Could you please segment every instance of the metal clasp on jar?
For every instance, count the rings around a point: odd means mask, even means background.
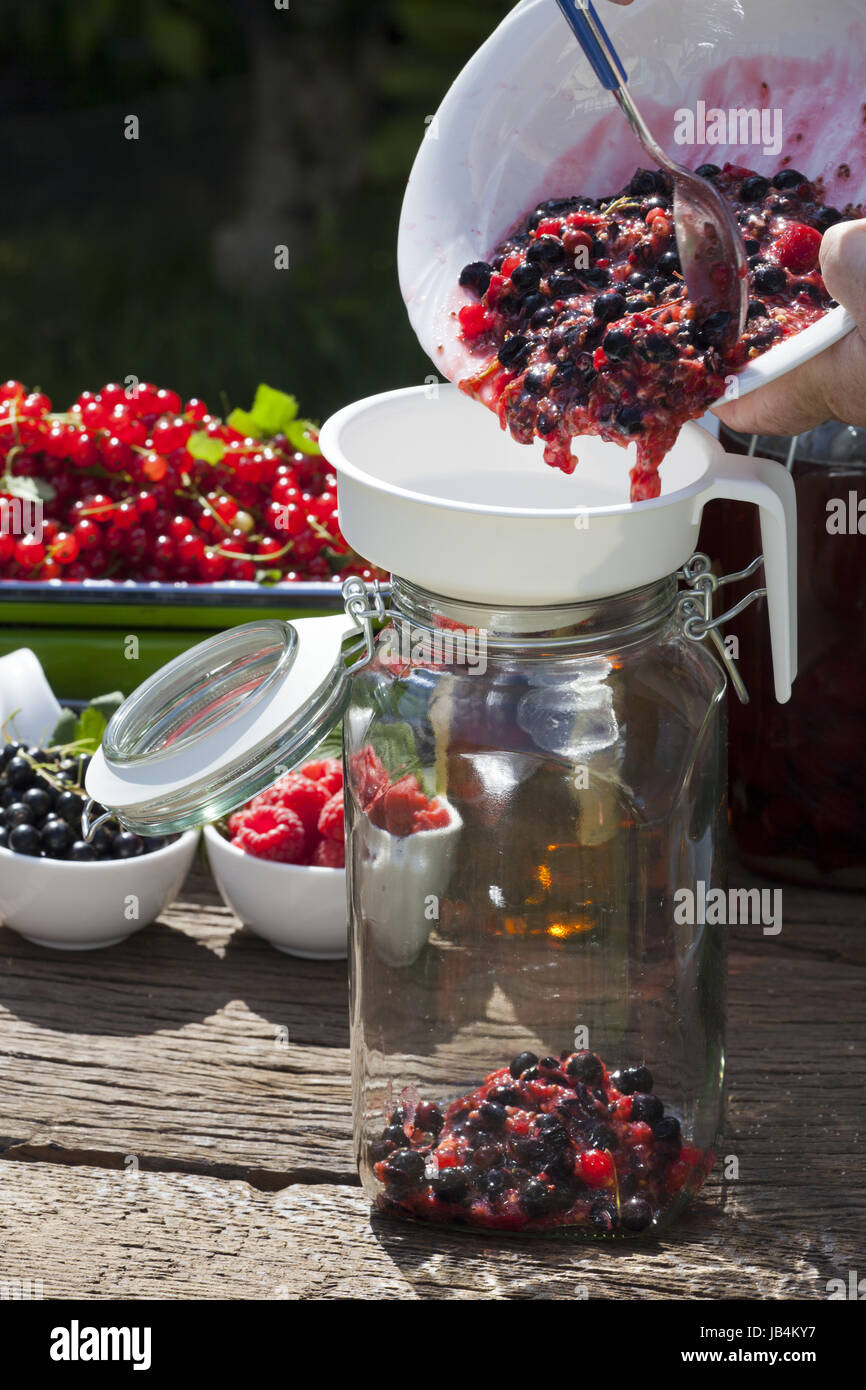
[[[354,621],[363,634],[366,651],[365,661],[370,661],[374,657],[376,636],[375,625],[383,625],[392,616],[378,578],[369,585],[357,575],[346,580],[342,587],[342,593],[345,611]],[[359,655],[363,649],[359,646],[348,649],[347,658]]]
[[[700,641],[710,638],[741,703],[749,704],[749,695],[734,659],[729,652],[720,631],[721,626],[736,617],[753,603],[767,594],[766,588],[753,590],[736,604],[717,617],[713,617],[713,595],[718,588],[749,578],[763,565],[763,556],[759,556],[741,571],[725,576],[716,576],[712,571],[712,562],[706,554],[697,552],[683,567],[678,576],[689,587],[678,596],[678,610],[684,634],[689,640]]]

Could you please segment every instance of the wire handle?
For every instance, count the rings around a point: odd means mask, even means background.
[[[628,75],[609,37],[590,0],[557,0],[559,7],[581,46],[603,87],[610,91],[617,91],[628,79]]]

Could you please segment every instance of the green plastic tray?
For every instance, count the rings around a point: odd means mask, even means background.
[[[242,584],[187,587],[155,584],[62,584],[58,582],[19,584],[3,581],[0,585],[0,656],[23,646],[35,651],[59,700],[87,700],[114,688],[129,693],[164,664],[213,633],[266,616],[289,619],[341,611],[342,604],[339,584],[299,583],[272,588]]]

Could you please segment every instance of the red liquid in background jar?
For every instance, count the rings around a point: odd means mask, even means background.
[[[830,424],[801,438],[792,469],[797,492],[799,561],[798,566],[799,671],[790,702],[782,706],[775,701],[764,599],[725,628],[739,638],[739,667],[752,700],[747,707],[730,699],[730,798],[733,835],[741,856],[750,867],[777,877],[827,886],[866,888],[866,577],[866,432]],[[722,573],[741,569],[761,552],[760,533],[754,509],[740,502],[710,502],[705,514],[699,547],[711,555]],[[789,441],[763,439],[755,452],[786,461]],[[749,440],[722,429],[722,442],[730,452],[747,453]]]

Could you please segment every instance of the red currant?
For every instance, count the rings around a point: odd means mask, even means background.
[[[167,461],[157,452],[152,451],[144,455],[140,465],[143,475],[152,482],[159,482],[165,479],[168,469]]]
[[[111,498],[102,493],[97,493],[81,501],[82,514],[91,520],[101,523],[109,522],[113,513],[114,505]]]
[[[100,441],[99,450],[105,467],[111,472],[120,472],[126,470],[132,459],[130,447],[115,435],[106,435]]]
[[[271,490],[271,497],[273,502],[283,505],[298,502],[301,494],[297,486],[297,480],[293,470],[289,470],[286,474],[277,477]]]
[[[279,555],[283,548],[279,540],[273,537],[265,537],[257,542],[257,552],[260,556],[268,558],[275,555]]]
[[[43,446],[46,453],[52,458],[63,458],[67,456],[70,437],[70,432],[67,426],[60,424],[54,424],[44,439]]]
[[[204,582],[217,582],[224,578],[228,564],[225,558],[211,550],[206,550],[199,564],[199,575]]]
[[[101,545],[101,528],[92,520],[84,518],[76,522],[73,528],[73,533],[82,552],[91,552]]]
[[[181,403],[179,395],[172,390],[163,388],[157,391],[156,395],[157,409],[157,413],[178,416],[180,411]]]
[[[148,438],[147,428],[142,420],[130,417],[127,413],[125,421],[117,423],[115,430],[118,437],[131,448],[142,448]]]
[[[130,404],[124,387],[117,383],[108,383],[99,390],[98,397],[107,410],[112,410],[116,405],[126,406]]]
[[[581,1179],[588,1186],[594,1188],[609,1186],[613,1180],[614,1172],[614,1165],[610,1154],[604,1150],[598,1149],[590,1149],[580,1155],[577,1162]]]
[[[225,495],[214,496],[213,494],[209,494],[208,498],[214,510],[221,519],[228,524],[231,524],[237,514],[239,509],[236,501],[232,498]]]
[[[193,522],[186,516],[178,514],[174,516],[169,524],[168,533],[173,539],[179,541],[193,534],[194,528]]]
[[[479,337],[490,330],[493,326],[495,320],[493,315],[489,313],[481,303],[466,304],[460,310],[458,316],[462,332],[465,338],[472,339]]]
[[[175,542],[169,535],[162,534],[157,535],[152,545],[152,553],[156,561],[163,564],[167,564],[173,560],[175,556]]]
[[[136,495],[135,504],[140,517],[144,517],[149,516],[157,510],[157,501],[155,496],[149,491],[141,491]]]
[[[81,420],[87,430],[98,431],[106,427],[108,414],[101,402],[92,400],[81,407]]]
[[[99,456],[95,440],[92,434],[85,429],[77,430],[73,428],[71,432],[68,455],[75,466],[81,468],[92,467],[97,463]]]
[[[293,555],[302,562],[308,562],[318,555],[323,548],[324,541],[308,528],[300,533],[294,540]]]
[[[129,501],[123,501],[115,509],[112,520],[115,527],[122,532],[130,530],[137,525],[139,518],[138,510],[135,504]]]
[[[184,446],[192,430],[191,424],[180,417],[171,417],[165,416],[158,421],[154,427],[153,434],[153,440],[154,448],[164,455],[170,454]]]
[[[46,556],[46,549],[44,544],[32,535],[26,535],[16,543],[14,553],[15,561],[25,569],[30,570],[41,564]]]
[[[74,533],[66,532],[59,532],[51,547],[51,556],[58,564],[67,565],[77,560],[80,552],[79,542]]]
[[[194,534],[188,534],[179,540],[177,547],[177,558],[183,566],[198,566],[205,556],[205,548],[203,540]]]

